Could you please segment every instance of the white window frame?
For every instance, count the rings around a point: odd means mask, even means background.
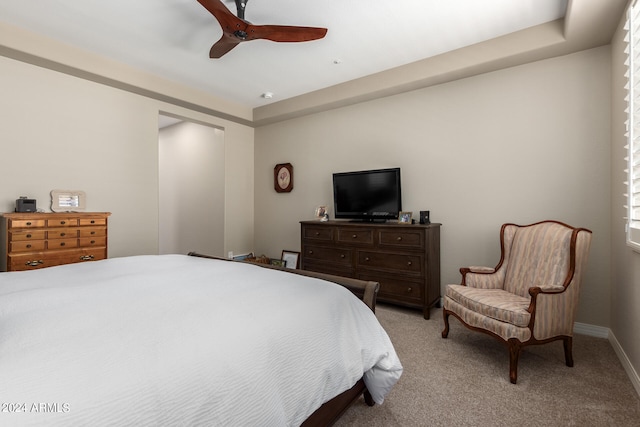
[[[627,55],[628,79],[627,86],[628,116],[626,124],[627,134],[626,180],[627,191],[625,196],[626,226],[626,236],[627,244],[636,251],[640,251],[640,7],[637,0],[630,5],[627,16],[626,29],[627,29],[626,40],[628,44],[626,49]]]

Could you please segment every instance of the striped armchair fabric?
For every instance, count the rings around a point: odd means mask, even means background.
[[[501,229],[500,238],[502,256],[496,268],[478,267],[461,268],[462,283],[447,285],[443,303],[444,329],[442,333],[443,338],[447,338],[449,331],[449,316],[453,315],[471,329],[487,333],[507,344],[510,356],[510,381],[515,384],[517,380],[517,366],[519,355],[523,347],[534,344],[540,344],[563,339],[566,365],[573,366],[572,349],[573,326],[578,302],[580,285],[588,256],[592,234],[590,230],[574,227],[555,221],[545,221],[529,225],[504,224]]]

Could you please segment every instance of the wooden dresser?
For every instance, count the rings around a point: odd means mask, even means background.
[[[58,265],[103,259],[107,258],[108,224],[109,213],[8,213],[0,214],[0,271],[16,271],[36,269]]]
[[[390,223],[379,224],[339,221],[301,221],[301,269],[380,282],[378,300],[423,310],[424,319],[429,319],[429,308],[440,303],[440,224],[419,225]]]

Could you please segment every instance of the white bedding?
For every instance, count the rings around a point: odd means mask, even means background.
[[[0,425],[105,425],[295,426],[300,424],[324,402],[352,387],[362,375],[375,401],[380,403],[402,374],[402,366],[388,337],[371,311],[348,290],[336,284],[248,264],[177,255],[116,258],[26,272],[0,273]]]

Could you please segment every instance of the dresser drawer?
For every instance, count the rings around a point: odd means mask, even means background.
[[[350,265],[342,264],[343,263],[335,264],[331,264],[306,260],[302,267],[304,270],[311,271],[345,277],[354,277],[354,271]]]
[[[420,250],[424,248],[424,233],[420,231],[402,230],[379,230],[379,242],[380,246],[401,247],[409,247]]]
[[[106,225],[107,223],[107,219],[105,218],[80,218],[79,221],[79,225],[81,226],[102,225]]]
[[[379,298],[389,300],[396,302],[411,302],[417,305],[421,305],[422,301],[422,283],[418,282],[414,282],[396,279],[383,279],[379,279],[380,285]]]
[[[44,227],[47,222],[43,219],[10,219],[8,227],[9,229],[16,228],[35,228]]]
[[[83,237],[79,239],[79,246],[84,248],[85,247],[102,246],[106,246],[106,236],[99,236],[97,237]]]
[[[378,299],[399,303],[408,303],[420,306],[423,300],[423,282],[416,280],[407,280],[397,277],[386,277],[383,275],[368,274],[359,274],[358,278],[363,280],[378,281],[380,284],[380,289],[378,295]]]
[[[47,249],[51,250],[77,248],[78,246],[78,238],[64,238],[62,239],[51,239],[47,240]]]
[[[419,255],[415,255],[392,253],[365,251],[359,251],[357,256],[358,268],[377,269],[401,273],[422,274],[423,257]]]
[[[45,249],[45,240],[23,240],[21,241],[14,241],[10,243],[10,252],[24,252],[41,251]]]
[[[9,241],[18,241],[39,240],[44,240],[46,237],[46,232],[43,230],[14,230],[9,232]]]
[[[313,261],[320,261],[325,263],[351,265],[352,261],[353,251],[350,249],[346,249],[330,247],[307,245],[305,248],[305,255],[308,260]]]
[[[340,228],[337,232],[337,240],[339,243],[343,243],[359,245],[373,245],[373,237],[374,235],[373,230],[367,229],[356,229]]]
[[[89,227],[85,228],[80,228],[79,233],[80,238],[87,237],[91,237],[106,236],[106,228],[98,228]]]
[[[106,248],[100,248],[95,250],[89,249],[64,250],[49,252],[40,252],[24,255],[9,255],[9,261],[10,271],[20,271],[36,269],[74,263],[106,259]]]
[[[79,230],[76,228],[70,228],[66,229],[49,229],[47,232],[47,239],[62,239],[77,238],[79,234]]]
[[[63,227],[78,226],[78,219],[76,218],[56,218],[54,219],[47,219],[47,227]]]
[[[334,229],[331,227],[318,227],[308,226],[303,228],[303,234],[302,239],[314,240],[331,241],[333,240]]]

